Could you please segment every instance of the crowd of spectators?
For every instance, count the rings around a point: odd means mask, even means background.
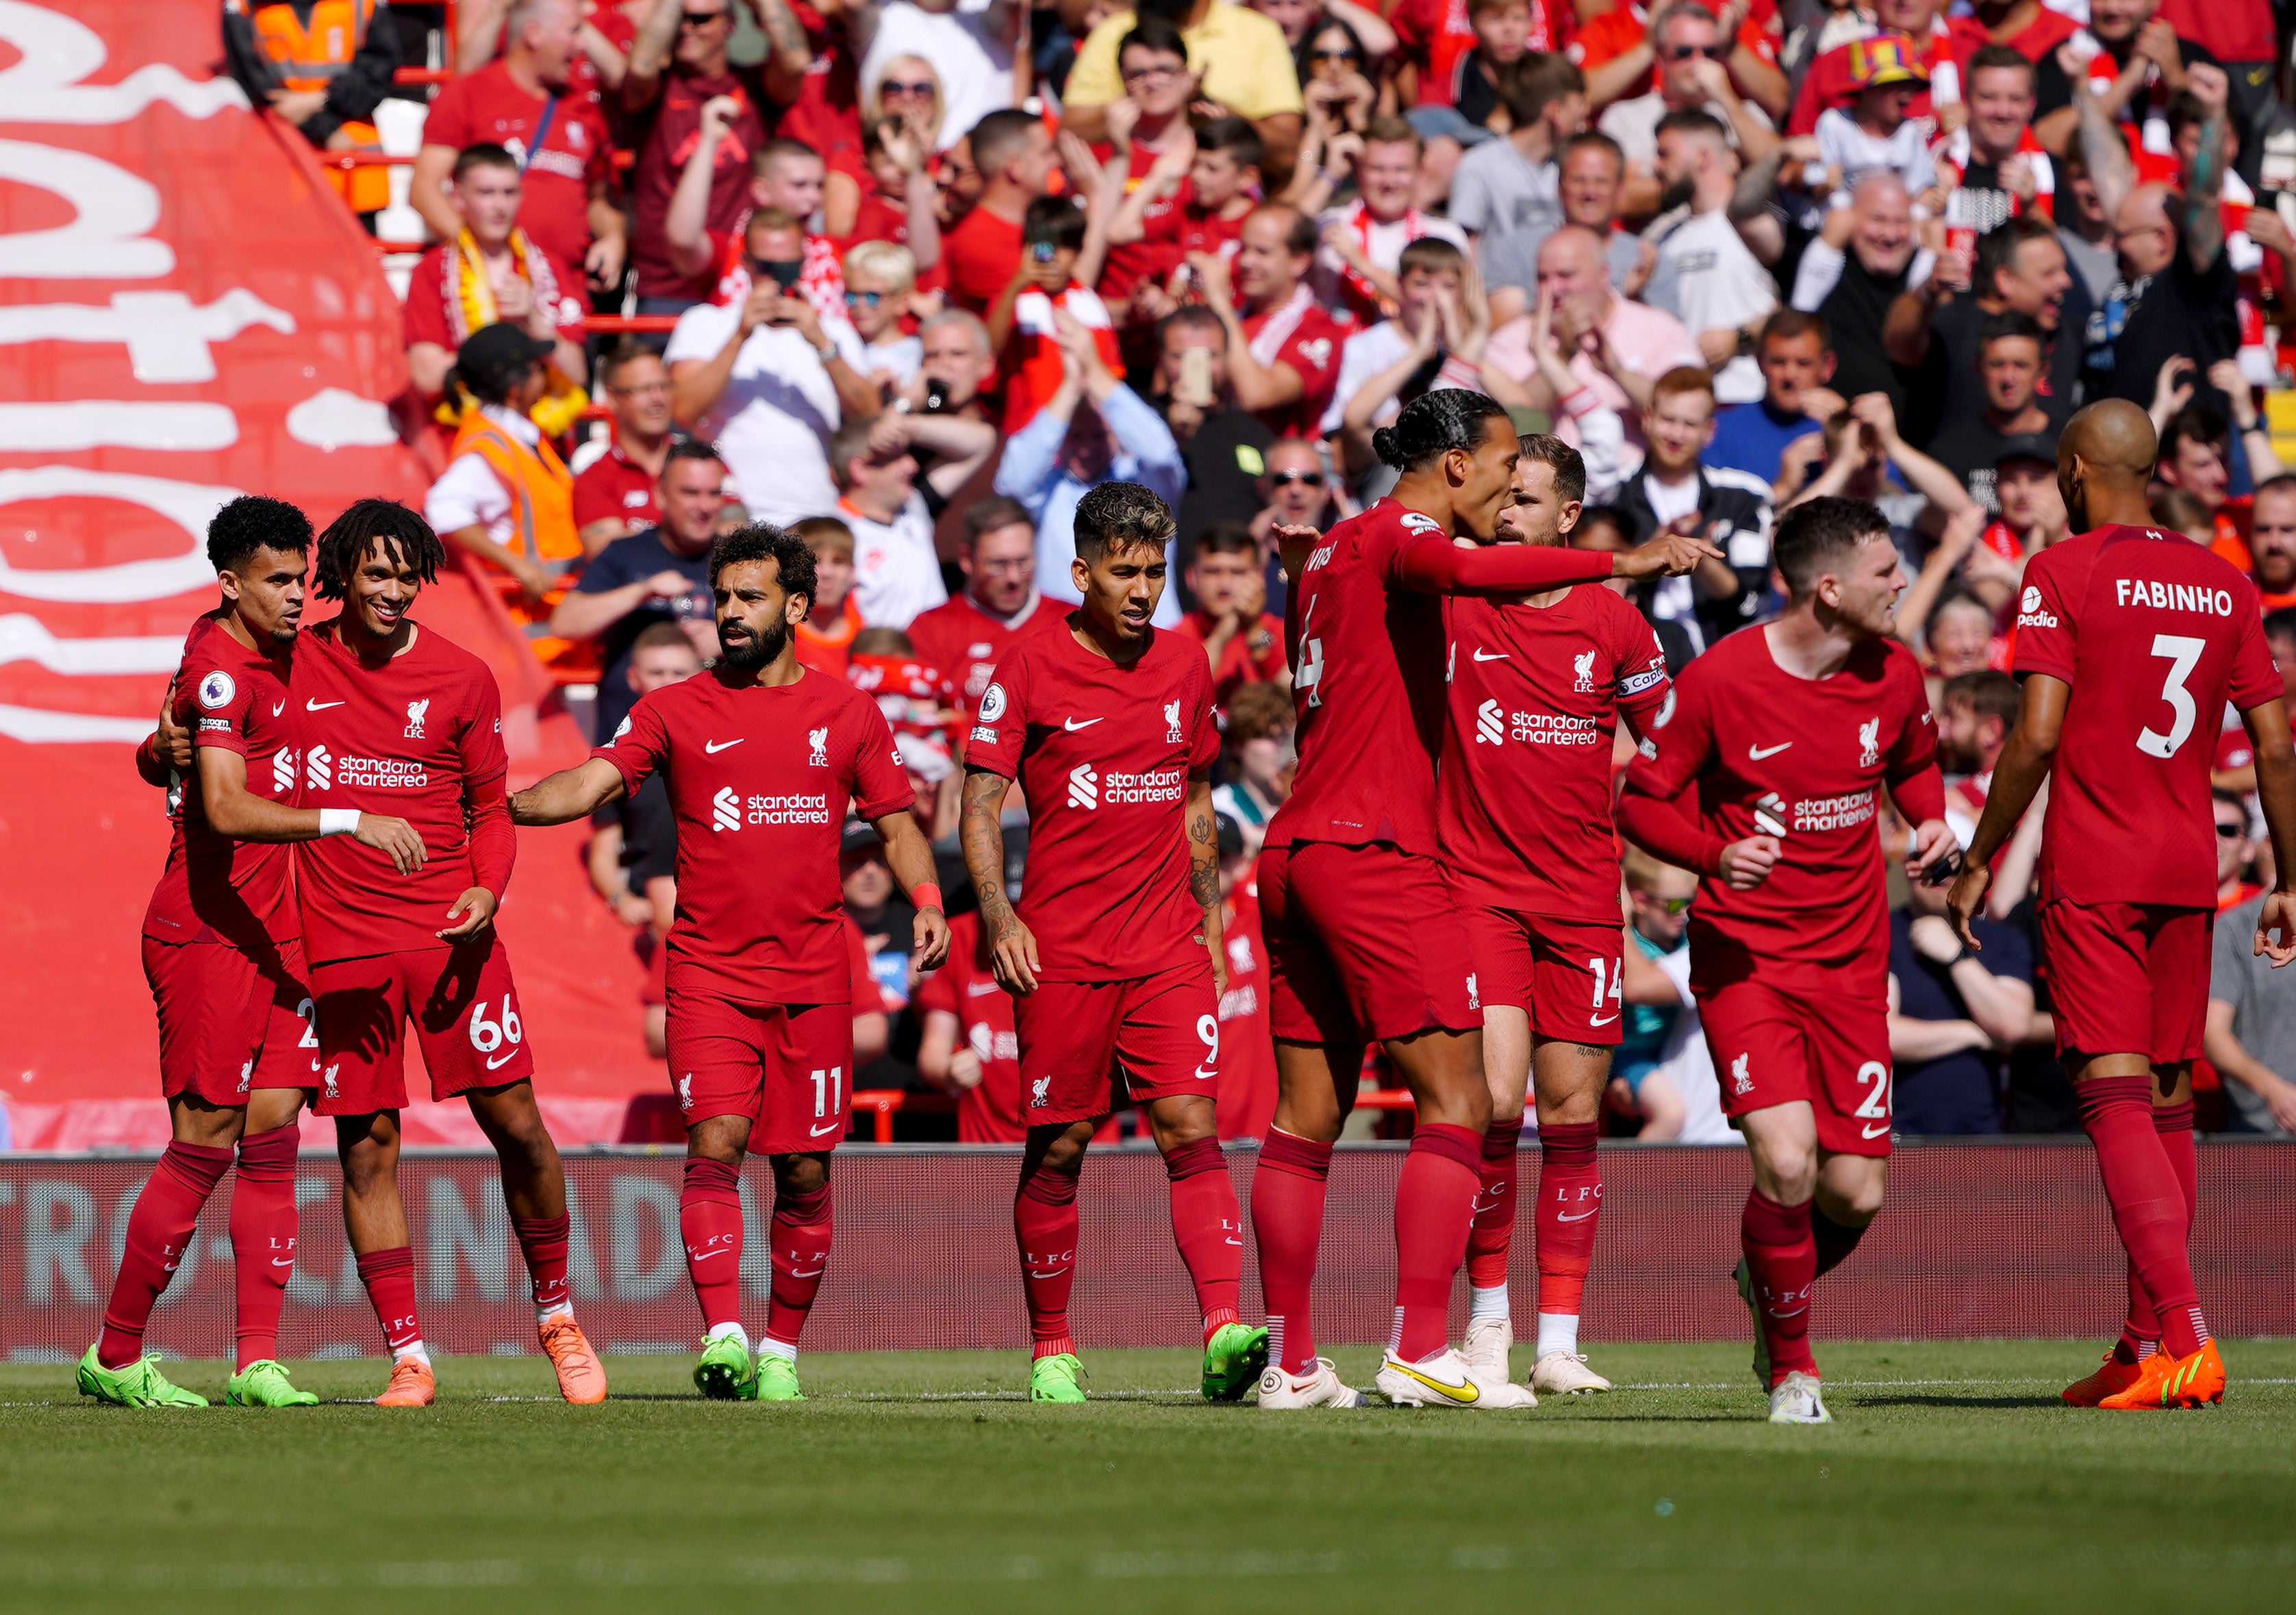
[[[2114,396],[2150,407],[2162,436],[2154,517],[2257,578],[2278,646],[2296,652],[2296,494],[2264,419],[2296,265],[2296,127],[2276,95],[2279,41],[2267,0],[464,0],[453,78],[430,100],[411,200],[433,237],[406,293],[410,428],[441,462],[430,518],[480,566],[607,733],[642,689],[714,652],[698,562],[720,523],[766,519],[803,534],[823,580],[800,654],[885,702],[929,824],[947,831],[967,722],[998,654],[1074,601],[1069,521],[1082,493],[1111,478],[1145,483],[1180,512],[1160,624],[1202,644],[1226,726],[1218,801],[1233,843],[1230,1015],[1259,1015],[1249,863],[1290,776],[1292,716],[1273,523],[1338,520],[1385,491],[1369,435],[1422,391],[1475,387],[1582,448],[1590,481],[1579,544],[1631,548],[1662,529],[1704,533],[1721,558],[1635,596],[1677,667],[1777,607],[1769,538],[1778,512],[1824,493],[1872,498],[1893,522],[1907,582],[1897,630],[1928,668],[1960,814],[1972,823],[2016,698],[2008,667],[2023,563],[2067,532],[2054,479],[2056,433],[2079,402]],[[2032,942],[2032,824],[2005,853],[1980,956],[1960,950],[1928,892],[1897,893],[1892,969],[1898,1107],[1906,1132],[2054,1129],[2070,1112],[2049,1047],[2047,963]],[[906,915],[865,834],[847,846],[847,893],[893,1022],[888,1077],[960,1094],[964,1136],[1002,1136],[1012,1029],[988,1004],[906,974]],[[1636,1023],[1611,1091],[1620,1128],[1655,1137],[1706,1134],[1679,952],[1690,877],[1643,861],[1628,866]],[[2225,1126],[2296,1125],[2296,1028],[2230,942],[2220,947],[2209,1053]],[[659,816],[633,803],[593,848],[599,893],[636,931],[660,930]],[[321,94],[256,84],[316,144],[340,151],[381,93],[363,40]],[[2226,908],[2248,902],[2266,873],[2236,726],[2216,758]],[[605,339],[586,323],[620,313],[675,328]]]

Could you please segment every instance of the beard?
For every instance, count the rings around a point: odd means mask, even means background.
[[[1695,187],[1692,180],[1685,178],[1667,183],[1663,187],[1659,201],[1659,209],[1660,213],[1669,212],[1690,204],[1693,199]]]
[[[753,673],[777,659],[789,641],[790,630],[786,623],[778,619],[761,627],[752,627],[750,632],[739,639],[727,639],[721,634],[720,657],[728,666],[744,672]]]

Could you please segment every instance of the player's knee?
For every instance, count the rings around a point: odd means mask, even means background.
[[[1172,1150],[1202,1138],[1217,1135],[1216,1111],[1211,1099],[1196,1095],[1185,1095],[1157,1101],[1150,1107],[1149,1117],[1152,1138],[1160,1151],[1168,1154]]]
[[[738,1168],[743,1159],[749,1127],[745,1117],[721,1116],[705,1119],[688,1128],[688,1158],[709,1160]]]
[[[1095,1124],[1090,1120],[1052,1131],[1045,1142],[1039,1158],[1045,1169],[1072,1176],[1078,1171],[1089,1144]]]
[[[775,1157],[772,1163],[778,1193],[787,1195],[805,1195],[816,1193],[827,1183],[829,1176],[827,1157],[816,1154],[793,1154]]]
[[[1758,1154],[1756,1163],[1758,1178],[1765,1180],[1765,1193],[1772,1199],[1787,1205],[1798,1205],[1812,1198],[1817,1182],[1816,1151],[1797,1143],[1772,1142]]]

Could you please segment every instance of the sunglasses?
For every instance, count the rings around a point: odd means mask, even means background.
[[[1678,916],[1688,911],[1694,899],[1691,897],[1667,898],[1661,898],[1639,893],[1636,894],[1669,916]]]
[[[2222,839],[2240,839],[2245,836],[2247,832],[2246,826],[2242,824],[2232,824],[2218,823],[2215,827],[2217,835]]]
[[[1144,82],[1152,80],[1167,80],[1181,77],[1185,71],[1185,68],[1177,68],[1168,64],[1156,64],[1122,70],[1121,77],[1125,82]]]
[[[874,308],[880,306],[885,294],[875,291],[857,291],[849,289],[844,293],[844,299],[849,307],[859,306]]]
[[[888,78],[880,83],[880,96],[902,95],[930,97],[936,93],[937,86],[931,81],[901,81]]]
[[[681,26],[699,30],[706,29],[730,17],[728,12],[701,12],[685,11],[681,12]]]
[[[1681,61],[1702,56],[1718,61],[1726,59],[1731,46],[1718,43],[1706,45],[1685,45],[1667,46],[1664,52],[1665,60]]]
[[[1325,481],[1325,476],[1319,471],[1290,470],[1267,473],[1269,480],[1278,487],[1299,486],[1322,487]]]
[[[1359,53],[1349,46],[1328,49],[1319,48],[1309,52],[1309,60],[1313,61],[1351,61],[1359,60]]]

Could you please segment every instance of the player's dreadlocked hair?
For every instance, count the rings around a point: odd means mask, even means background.
[[[260,496],[242,496],[226,504],[211,521],[207,534],[207,557],[216,571],[236,570],[264,547],[283,551],[308,551],[312,539],[312,525],[303,512],[288,502]]]
[[[423,584],[434,582],[447,556],[443,543],[422,516],[397,501],[369,497],[353,504],[318,537],[316,559],[317,591],[323,600],[348,600],[351,585],[372,545],[379,542],[394,564],[414,567]]]
[[[814,553],[804,541],[788,530],[770,523],[755,522],[721,535],[713,542],[709,562],[710,581],[713,590],[723,570],[734,565],[771,559],[776,563],[778,581],[786,594],[805,595],[809,604],[816,597],[816,575]]]
[[[1778,523],[1774,541],[1774,562],[1795,599],[1808,597],[1828,569],[1843,564],[1867,537],[1890,535],[1888,519],[1876,506],[1866,501],[1836,496],[1816,497],[1792,507]]]
[[[1114,481],[1098,485],[1082,496],[1074,512],[1072,529],[1076,554],[1088,563],[1102,558],[1111,548],[1152,547],[1160,554],[1177,529],[1171,509],[1152,491],[1136,482]]]
[[[1393,426],[1378,429],[1373,435],[1373,450],[1382,463],[1402,472],[1423,469],[1443,454],[1455,450],[1472,454],[1485,433],[1484,421],[1494,418],[1511,425],[1505,406],[1483,393],[1464,389],[1445,389],[1425,393],[1404,407]]]

